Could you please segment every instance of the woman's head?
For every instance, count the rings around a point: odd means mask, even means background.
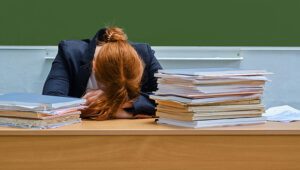
[[[142,76],[143,70],[143,65],[142,61],[139,56],[135,50],[127,41],[127,37],[125,33],[120,28],[114,27],[110,27],[112,28],[107,28],[102,41],[98,43],[101,47],[100,51],[95,57],[93,61],[93,70],[96,79],[99,85],[103,91],[103,95],[99,97],[96,101],[90,105],[88,110],[92,111],[92,117],[101,120],[112,118],[114,115],[123,104],[129,101],[133,100],[139,96],[140,88],[140,84]],[[88,112],[87,115],[91,115]]]

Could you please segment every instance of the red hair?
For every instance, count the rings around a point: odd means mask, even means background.
[[[138,97],[140,92],[140,84],[143,71],[143,63],[139,56],[133,47],[128,43],[126,35],[121,28],[113,27],[105,29],[107,30],[104,36],[105,40],[104,42],[100,42],[101,48],[98,55],[94,57],[93,66],[93,70],[97,81],[101,87],[103,93],[95,102],[91,103],[87,110],[83,113],[83,117],[87,117],[92,118],[98,120],[104,120],[114,118],[114,114],[121,108],[124,103],[131,101]]]

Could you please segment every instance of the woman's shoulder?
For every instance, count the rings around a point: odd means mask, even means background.
[[[80,56],[84,54],[88,49],[89,45],[89,40],[62,40],[61,42],[60,40],[58,47],[60,52],[64,53],[64,56],[67,57],[72,57],[72,58],[76,56]]]
[[[140,51],[146,53],[148,52],[149,48],[151,48],[149,44],[145,43],[135,42],[129,42],[135,49]]]
[[[150,45],[146,43],[140,43],[134,42],[130,42],[130,43],[134,48],[142,59],[143,59],[146,64],[151,61],[154,56],[155,58],[154,54],[154,50],[152,50]]]

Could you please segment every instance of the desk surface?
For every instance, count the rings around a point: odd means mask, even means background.
[[[134,120],[119,120],[97,121],[84,121],[80,123],[58,128],[54,129],[38,130],[32,129],[28,129],[10,128],[0,127],[0,135],[300,135],[300,121],[296,122],[289,123],[269,122],[265,124],[250,125],[225,127],[203,128],[196,129],[190,128],[178,127],[166,125],[159,125],[154,122],[154,119],[136,119]]]

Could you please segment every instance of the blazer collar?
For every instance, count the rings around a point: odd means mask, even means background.
[[[76,96],[80,97],[84,94],[88,80],[91,74],[92,70],[92,62],[97,44],[99,40],[100,41],[103,40],[103,37],[105,33],[106,29],[107,28],[101,28],[92,39],[88,40],[83,40],[89,42],[87,50],[83,56],[82,55],[80,67],[78,73],[78,78],[79,88],[77,92]]]
[[[96,34],[96,35],[89,40],[89,44],[87,50],[85,54],[82,58],[81,66],[86,67],[88,66],[86,65],[90,65],[89,67],[91,66],[91,62],[94,56],[95,51],[97,44],[99,41],[103,41],[104,39],[104,35],[106,31],[106,28],[101,28]]]

